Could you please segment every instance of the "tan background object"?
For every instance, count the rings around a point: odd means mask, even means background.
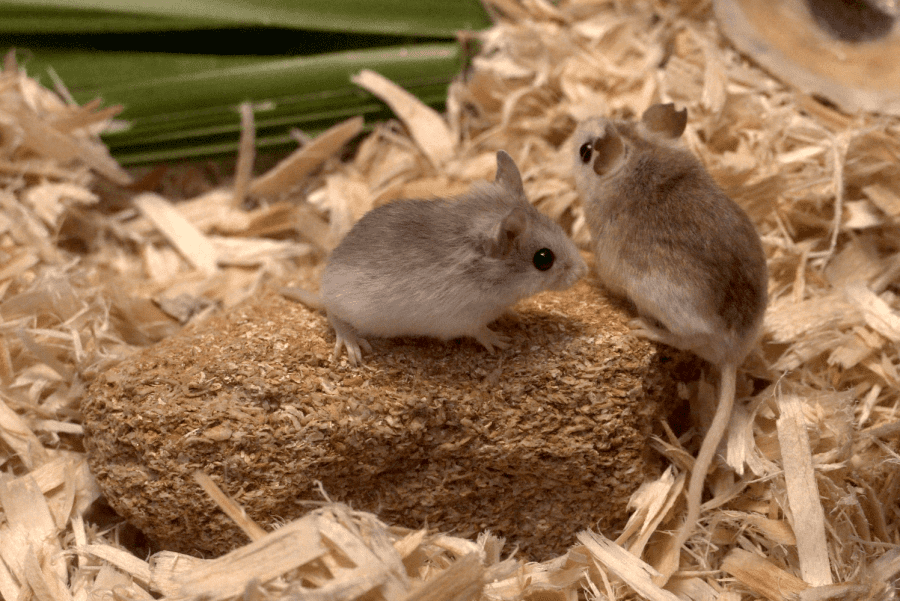
[[[880,8],[877,2],[834,0],[714,0],[715,13],[723,31],[737,47],[779,77],[807,93],[820,95],[849,111],[861,110],[900,115],[900,32],[895,21],[897,15]]]

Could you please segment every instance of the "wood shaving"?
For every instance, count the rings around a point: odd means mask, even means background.
[[[368,90],[386,102],[392,109],[408,126],[412,137],[435,166],[440,167],[453,153],[453,138],[443,118],[435,111],[421,102],[413,95],[379,74],[369,70],[364,70],[351,78],[354,83]]]
[[[156,227],[181,254],[184,259],[206,275],[216,274],[217,269],[217,256],[215,248],[209,240],[192,224],[180,215],[177,209],[164,198],[153,194],[146,193],[136,197],[132,200],[138,208]]]
[[[841,111],[771,76],[723,38],[708,1],[485,0],[497,24],[476,35],[482,49],[449,90],[446,116],[392,100],[399,120],[376,125],[349,162],[341,162],[337,152],[361,127],[361,119],[347,121],[331,139],[319,136],[278,167],[251,180],[246,203],[236,207],[234,187],[204,189],[181,203],[164,195],[144,204],[191,226],[175,232],[136,209],[130,176],[111,157],[97,135],[118,108],[72,104],[28,77],[8,54],[0,78],[0,487],[0,594],[6,600],[79,601],[89,598],[346,599],[631,599],[653,595],[728,599],[895,599],[900,568],[900,369],[900,243],[900,117]],[[671,531],[684,511],[680,483],[694,443],[689,435],[654,442],[671,468],[635,496],[633,519],[604,561],[580,543],[561,556],[537,564],[499,558],[498,541],[455,539],[450,534],[403,530],[336,504],[328,505],[223,558],[205,560],[164,552],[149,558],[127,548],[126,528],[100,528],[83,517],[100,493],[85,467],[78,409],[87,383],[138,348],[171,336],[183,327],[152,301],[186,294],[226,308],[254,295],[265,280],[314,287],[322,258],[343,230],[368,209],[401,196],[457,193],[490,174],[492,153],[505,147],[520,165],[529,197],[566,227],[583,247],[589,237],[571,178],[569,137],[580,119],[595,114],[633,118],[654,102],[672,102],[688,108],[687,144],[758,227],[768,258],[770,303],[760,347],[745,363],[744,412],[727,440],[730,464],[746,464],[742,472],[721,464],[707,479],[712,494],[667,590],[646,588]],[[804,516],[810,532],[797,532],[797,501],[786,475],[816,484],[819,508]],[[801,440],[808,437],[801,474],[785,456],[788,439]],[[685,386],[682,399],[698,398],[703,386]],[[590,542],[621,533],[585,533]],[[255,556],[264,540],[276,552]],[[199,246],[184,245],[187,230]]]
[[[293,153],[274,168],[254,180],[250,185],[250,194],[268,197],[286,193],[324,163],[330,157],[334,156],[348,141],[356,136],[362,131],[363,121],[362,117],[354,117],[332,127]]]
[[[782,459],[785,472],[786,488],[792,519],[791,524],[795,533],[801,574],[805,582],[815,586],[833,584],[827,550],[824,516],[816,484],[806,427],[799,398],[789,395],[780,399],[779,406],[781,414],[777,422]]]

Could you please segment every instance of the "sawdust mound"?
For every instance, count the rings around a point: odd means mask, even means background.
[[[199,470],[211,476],[246,512],[247,516],[267,530],[307,513],[325,490],[331,498],[375,514],[395,526],[428,527],[473,539],[486,527],[519,549],[522,557],[544,560],[562,554],[573,543],[573,524],[609,531],[623,527],[630,495],[646,480],[659,476],[659,462],[648,441],[658,422],[670,412],[679,387],[697,378],[696,358],[628,336],[625,314],[605,301],[595,285],[582,281],[566,292],[541,294],[518,305],[515,313],[496,326],[514,342],[509,350],[491,355],[471,339],[443,343],[427,339],[372,340],[374,350],[361,368],[331,362],[333,343],[325,317],[270,291],[126,359],[94,380],[82,405],[90,467],[111,506],[164,549],[214,557],[247,543],[246,536],[197,485],[192,475]]]

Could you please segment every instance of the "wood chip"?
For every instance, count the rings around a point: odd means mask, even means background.
[[[872,329],[893,342],[900,342],[900,317],[887,303],[861,284],[855,284],[847,287],[845,291],[848,299],[863,316],[864,320]]]
[[[767,599],[774,601],[797,601],[799,593],[810,587],[807,583],[785,571],[769,561],[760,556],[741,549],[736,548],[729,552],[722,563],[722,569],[735,578],[744,586]]]
[[[364,124],[363,117],[353,117],[330,128],[318,136],[313,141],[297,150],[266,173],[255,179],[250,185],[249,194],[259,196],[274,196],[287,192],[324,163],[327,159],[332,157],[350,140],[361,132]]]
[[[144,586],[148,586],[151,580],[151,572],[149,564],[124,550],[110,545],[102,544],[91,544],[79,549],[80,553],[98,558],[103,560],[118,568],[131,576]]]
[[[578,540],[582,543],[601,569],[605,568],[622,580],[636,592],[643,597],[652,601],[678,601],[679,597],[668,591],[657,586],[653,579],[662,575],[652,567],[601,535],[590,531],[583,531],[577,534]]]
[[[293,569],[310,562],[328,552],[321,540],[315,516],[296,521],[268,534],[264,537],[217,559],[209,561],[190,571],[179,574],[174,579],[178,584],[179,596],[192,598],[203,597],[213,601],[218,601],[232,597],[242,592],[251,581],[265,583]]]
[[[806,430],[807,424],[803,414],[802,401],[794,395],[784,395],[779,398],[780,416],[777,421],[778,432],[793,530],[796,535],[801,574],[805,582],[814,586],[828,585],[833,583],[831,572],[825,528],[824,512],[821,504]]]
[[[484,568],[477,553],[473,553],[461,557],[439,575],[422,585],[405,597],[405,601],[451,601],[455,599],[471,599],[478,598],[484,586]]]
[[[235,170],[235,177],[233,185],[233,196],[231,204],[232,208],[240,207],[243,203],[247,194],[256,154],[255,140],[256,136],[253,108],[249,102],[245,102],[240,105],[241,125],[241,131],[237,163]]]
[[[209,476],[199,471],[194,473],[194,479],[201,487],[232,520],[241,528],[251,541],[258,541],[266,536],[266,531],[250,519],[237,503],[221,490]]]
[[[207,275],[211,275],[217,272],[217,258],[214,245],[194,226],[184,218],[174,206],[164,198],[155,194],[145,193],[135,198],[133,202],[141,211],[171,243],[189,263]]]
[[[0,397],[0,437],[21,459],[26,466],[32,469],[46,462],[48,458],[46,451],[40,441],[20,416],[9,408],[7,404]]]
[[[420,101],[416,97],[379,74],[370,70],[364,70],[351,78],[352,81],[385,101],[409,129],[413,139],[435,167],[443,165],[454,153],[454,140],[450,130],[441,115]]]
[[[634,510],[616,543],[623,546],[631,553],[637,557],[641,556],[650,538],[656,531],[659,525],[670,511],[684,488],[686,478],[684,471],[676,478],[670,466],[656,481],[645,484],[633,494],[629,504]]]

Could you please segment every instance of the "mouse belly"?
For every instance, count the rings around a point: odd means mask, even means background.
[[[352,326],[360,335],[382,337],[421,336],[432,337],[445,340],[474,335],[481,332],[486,325],[499,317],[503,310],[490,310],[473,306],[451,309],[425,310],[420,306],[410,303],[379,303],[376,298],[345,298],[329,304],[328,311]]]

